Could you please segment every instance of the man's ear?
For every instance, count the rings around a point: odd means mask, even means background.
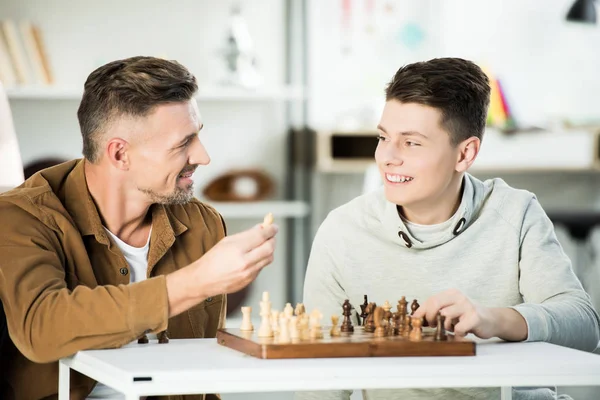
[[[458,145],[459,152],[457,161],[455,169],[459,172],[464,172],[468,170],[471,166],[475,160],[479,152],[481,142],[479,138],[473,136],[465,140]]]
[[[129,161],[128,154],[129,144],[126,140],[119,138],[113,138],[108,141],[106,145],[107,153],[108,158],[111,164],[116,168],[122,170],[129,170]]]

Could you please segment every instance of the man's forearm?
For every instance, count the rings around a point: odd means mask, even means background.
[[[528,334],[527,323],[521,314],[512,308],[492,308],[491,310],[494,316],[494,320],[496,321],[496,334],[495,336],[508,341],[523,341],[527,339]]]
[[[191,268],[186,267],[170,274],[166,276],[166,282],[169,307],[169,318],[177,315],[191,308],[205,299],[207,296],[203,294],[201,288],[197,288],[189,283],[193,281]]]

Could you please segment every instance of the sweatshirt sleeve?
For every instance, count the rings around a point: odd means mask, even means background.
[[[66,271],[62,254],[53,237],[53,232],[45,227],[34,217],[17,207],[4,207],[0,206],[0,217],[3,225],[0,243],[0,297],[6,316],[10,337],[20,352],[32,361],[40,363],[52,362],[85,349],[116,348],[128,343],[147,332],[155,333],[166,329],[168,318],[168,301],[165,276],[161,276],[128,285],[87,287],[80,285],[71,290],[66,283]]]
[[[313,241],[305,279],[303,301],[308,314],[314,309],[318,309],[323,315],[323,324],[328,325],[329,318],[334,314],[341,315],[342,305],[347,296],[344,290],[341,272],[345,250],[340,245],[342,241],[339,237],[340,231],[330,214],[321,225]],[[349,400],[352,390],[337,390],[333,391],[295,392],[295,400]]]
[[[552,223],[537,200],[533,198],[530,202],[524,216],[520,237],[520,275],[519,286],[525,303],[512,307],[525,318],[528,329],[528,341],[544,341],[581,350],[592,351],[597,347],[600,339],[600,318],[591,303],[589,295],[584,291],[580,282],[574,273],[570,261],[557,240]]]

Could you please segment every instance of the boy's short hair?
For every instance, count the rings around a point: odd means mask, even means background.
[[[162,104],[187,101],[192,99],[198,88],[196,78],[183,66],[177,62],[151,57],[138,56],[120,60],[114,61],[100,67],[91,73],[85,83],[83,97],[77,113],[83,140],[83,154],[86,159],[93,163],[99,159],[103,133],[114,119],[124,116],[144,117],[152,113],[155,107]]]
[[[386,101],[395,100],[405,103],[415,103],[430,106],[439,110],[442,114],[441,125],[449,133],[451,143],[455,146],[464,140],[474,136],[481,139],[485,128],[490,97],[490,86],[488,77],[479,66],[470,61],[458,58],[437,58],[428,61],[409,64],[400,68],[386,87]]]

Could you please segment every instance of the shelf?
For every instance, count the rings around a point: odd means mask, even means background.
[[[274,101],[297,100],[304,99],[305,95],[304,90],[300,87],[296,87],[288,86],[265,88],[254,90],[248,90],[237,88],[209,86],[199,87],[198,93],[195,97],[199,101]],[[5,89],[10,100],[75,100],[79,101],[82,95],[82,88],[65,86],[25,86],[21,87],[9,87]]]
[[[230,218],[250,218],[257,219],[259,223],[267,213],[272,213],[275,219],[280,218],[300,218],[309,214],[309,207],[305,202],[299,201],[272,201],[250,202],[216,202],[202,199],[200,200],[214,207],[225,219]]]

